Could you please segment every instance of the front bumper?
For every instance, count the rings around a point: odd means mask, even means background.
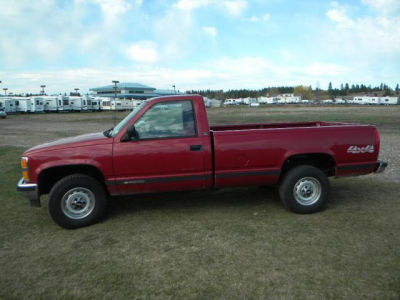
[[[387,162],[379,161],[378,161],[376,165],[376,167],[374,171],[376,173],[382,173],[388,165],[388,163]]]
[[[26,198],[31,201],[30,202],[31,206],[40,207],[40,199],[38,191],[38,187],[37,184],[29,183],[25,183],[25,182],[23,178],[21,178],[18,183],[16,188],[18,193],[22,196]]]

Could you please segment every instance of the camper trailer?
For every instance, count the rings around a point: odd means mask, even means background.
[[[61,104],[61,101],[55,96],[46,96],[48,97],[43,97],[44,107],[44,111],[47,112],[57,112],[59,109],[59,104]]]
[[[71,111],[78,111],[87,110],[87,105],[85,105],[84,106],[82,97],[76,96],[70,96],[69,98],[70,108],[71,106]],[[86,99],[85,102],[86,104]],[[84,108],[85,106],[85,110]]]
[[[258,102],[261,104],[277,104],[278,100],[278,98],[276,97],[263,97],[263,96],[258,98]]]
[[[89,96],[90,95],[86,95],[82,98],[83,100],[83,104],[87,106],[87,110],[90,111],[99,111],[100,109],[100,102],[101,98],[97,97]]]
[[[380,102],[381,105],[394,105],[399,104],[399,98],[397,97],[381,97]]]
[[[1,108],[4,108],[4,111],[8,114],[17,112],[16,111],[16,109],[15,104],[13,99],[8,97],[2,97],[1,99],[0,97]]]
[[[31,104],[31,112],[35,112],[36,113],[40,112],[44,112],[44,102],[43,97],[32,97],[30,98]]]
[[[58,111],[61,112],[61,111],[66,112],[71,111],[71,106],[70,104],[69,97],[64,95],[59,95],[58,97],[57,95],[58,103]]]
[[[116,110],[120,111],[125,110],[129,110],[133,108],[132,102],[131,100],[123,99],[118,99],[116,100],[111,100],[111,110]]]
[[[113,101],[109,98],[103,98],[100,100],[100,104],[101,110],[111,110],[111,101]]]
[[[101,108],[100,103],[101,105],[101,98],[97,97],[94,97],[87,101],[90,101],[90,109],[94,111],[99,111]]]
[[[31,106],[31,99],[28,97],[17,97],[13,98],[16,110],[16,112],[23,113],[28,113],[32,111]]]

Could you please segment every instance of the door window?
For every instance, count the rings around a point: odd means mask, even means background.
[[[188,100],[183,101],[175,101],[158,103],[154,105],[148,110],[145,113],[135,124],[135,128],[138,135],[139,139],[156,139],[161,138],[184,137],[192,137],[196,135],[196,128],[192,101]]]

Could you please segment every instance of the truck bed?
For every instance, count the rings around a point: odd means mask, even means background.
[[[291,158],[311,154],[331,158],[336,167],[335,176],[361,175],[373,172],[379,151],[379,141],[375,126],[363,124],[352,124],[336,122],[299,122],[231,125],[211,126],[211,134],[214,147],[215,187],[268,183],[275,184],[279,178],[284,162]],[[366,147],[367,151],[356,153],[349,151],[355,147]]]

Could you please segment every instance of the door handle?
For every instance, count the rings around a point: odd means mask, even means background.
[[[202,149],[202,145],[190,145],[190,151],[201,151]]]

